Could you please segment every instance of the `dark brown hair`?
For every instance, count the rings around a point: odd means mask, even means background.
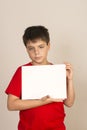
[[[29,40],[32,41],[36,39],[40,39],[46,42],[47,44],[47,46],[50,40],[48,29],[43,26],[31,26],[27,28],[26,29],[23,36],[23,40],[25,47],[26,45]]]

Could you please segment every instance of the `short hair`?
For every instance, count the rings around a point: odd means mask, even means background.
[[[40,39],[46,42],[47,44],[47,46],[50,40],[50,38],[49,33],[47,28],[43,26],[31,26],[27,28],[26,28],[24,32],[23,39],[24,45],[26,46],[28,41],[30,41],[28,40],[32,41],[36,39]]]

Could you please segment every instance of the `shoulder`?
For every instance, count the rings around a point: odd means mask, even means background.
[[[25,66],[32,66],[32,63],[30,62],[28,63],[23,65],[20,67]]]
[[[24,64],[20,66],[16,69],[16,72],[21,71],[21,68],[24,66],[32,66],[31,62]]]

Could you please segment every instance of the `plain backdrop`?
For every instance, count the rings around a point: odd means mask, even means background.
[[[23,34],[26,27],[33,25],[41,25],[45,26],[49,29],[51,41],[51,48],[49,54],[48,59],[55,64],[58,63],[62,63],[66,61],[72,64],[73,65],[74,77],[74,83],[76,95],[76,99],[74,105],[70,108],[65,107],[66,115],[65,123],[67,127],[67,130],[87,130],[87,0],[0,0],[0,130],[17,130],[18,116],[18,112],[9,112],[7,109],[7,105],[6,103],[7,97],[4,91],[8,85],[10,81],[12,76],[17,68],[17,67],[30,61],[26,52],[26,50],[23,44],[22,37]]]

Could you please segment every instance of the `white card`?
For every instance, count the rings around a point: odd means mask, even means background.
[[[60,98],[65,99],[67,97],[66,92],[66,68],[65,64],[58,64],[56,65],[48,65],[32,66],[23,66],[22,69],[22,99],[38,99],[43,97],[47,95],[51,96],[53,98]]]

